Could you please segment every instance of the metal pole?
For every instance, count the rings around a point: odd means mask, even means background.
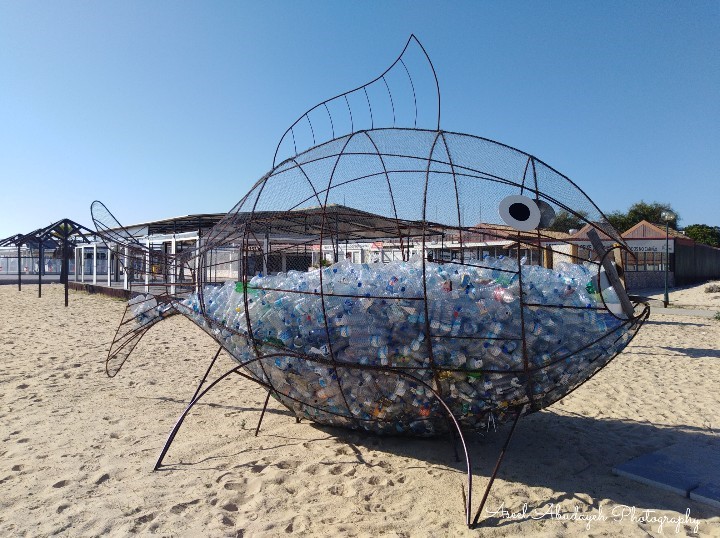
[[[39,244],[38,261],[38,297],[41,298],[42,288],[43,259],[44,250],[43,247],[43,240],[41,239]]]
[[[173,296],[176,292],[176,237],[174,233],[171,242],[171,254],[172,256],[169,264],[171,272],[170,275],[170,292]]]
[[[155,465],[154,470],[158,470],[162,466],[162,462],[167,452],[182,424],[185,418],[194,405],[208,392],[217,384],[232,373],[237,372],[242,368],[242,365],[238,365],[225,373],[215,380],[192,401],[178,419],[165,444]]]
[[[502,448],[489,481],[487,485],[479,507],[471,524],[467,525],[473,530],[477,525],[488,497],[490,491],[498,472],[516,427],[518,421],[522,412],[521,408],[517,413],[511,429]]]
[[[200,260],[201,238],[201,230],[202,229],[198,228],[198,233],[196,241],[197,249],[197,253],[194,260],[195,272],[195,292],[199,294],[200,286],[200,282],[205,279],[201,279],[199,271],[201,267]]]
[[[95,243],[93,246],[93,278],[92,282],[94,286],[95,285],[97,284],[97,254],[98,254],[97,250],[97,246]]]
[[[128,248],[126,245],[124,248],[124,272],[123,289],[128,290],[128,279],[129,263]]]
[[[664,303],[664,307],[667,308],[669,303],[668,286],[668,275],[669,253],[669,220],[666,220],[666,238],[665,261],[665,280]]]
[[[212,360],[205,374],[201,380],[194,394],[190,400],[191,402],[196,399],[200,391],[202,386],[205,382],[212,368],[224,347],[220,346],[217,351]]]
[[[263,406],[262,410],[256,429],[255,433],[255,437],[257,437],[258,436],[262,421],[263,421],[264,415],[271,395],[271,391],[268,391],[268,393]]]
[[[268,260],[270,245],[269,234],[266,232],[264,240],[263,249],[263,273],[266,277],[268,274]]]
[[[65,227],[63,235],[63,254],[62,259],[64,274],[65,274],[64,289],[65,307],[68,307],[68,303],[69,295],[68,291],[69,287],[69,254],[68,231]]]
[[[19,244],[17,247],[18,261],[17,265],[18,277],[18,291],[21,291],[21,247]]]
[[[147,250],[145,256],[145,293],[149,293],[150,271],[151,267],[150,266],[151,262],[150,251],[150,242],[148,238],[146,241]]]

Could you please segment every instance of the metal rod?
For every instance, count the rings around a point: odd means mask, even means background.
[[[17,262],[18,278],[18,291],[21,291],[21,246],[19,243],[17,246],[18,264]]]
[[[65,307],[68,307],[69,299],[69,257],[68,230],[66,226],[63,230],[63,250],[62,267],[61,272],[64,271],[64,291]]]
[[[518,410],[518,411],[508,436],[502,448],[487,486],[486,487],[484,494],[477,512],[472,522],[469,526],[471,528],[475,528],[477,524],[485,504],[488,496],[506,452],[510,441],[512,437],[521,414],[522,414],[522,410]]]
[[[264,416],[271,394],[272,393],[268,391],[261,413],[256,429],[255,434],[256,438],[258,436],[262,421],[263,421]]]
[[[669,220],[666,220],[666,245],[665,252],[664,291],[664,308],[667,308],[669,303],[668,284],[669,266]]]
[[[195,400],[195,399],[200,391],[202,386],[206,380],[218,357],[223,348],[221,345],[218,349],[205,373],[198,386],[194,394],[191,399],[191,401]]]
[[[465,505],[466,519],[466,524],[470,527],[470,523],[472,500],[472,466],[467,447],[462,431],[458,422],[452,411],[442,398],[440,391],[432,388],[428,383],[409,375],[401,372],[396,372],[400,375],[411,378],[422,385],[434,395],[438,402],[443,408],[447,414],[447,416],[453,425],[458,436],[466,459],[467,478],[468,492]]]
[[[42,298],[42,283],[43,261],[43,251],[44,253],[43,245],[43,240],[41,237],[39,240],[38,265],[38,298]]]
[[[162,462],[174,439],[186,417],[189,412],[196,403],[219,382],[226,378],[226,377],[242,368],[242,365],[238,365],[225,373],[213,382],[195,398],[190,403],[185,410],[180,416],[177,421],[167,440],[155,465],[154,470],[158,470],[162,466]]]

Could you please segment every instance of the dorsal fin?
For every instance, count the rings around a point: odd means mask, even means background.
[[[113,241],[122,244],[131,244],[136,247],[141,248],[145,248],[126,228],[122,226],[106,206],[100,200],[95,200],[91,205],[91,216],[100,237],[107,245],[107,241]]]
[[[367,83],[319,103],[300,116],[285,132],[278,143],[273,161],[273,167],[287,158],[295,156],[312,147],[333,139],[367,129],[394,127],[440,129],[440,89],[435,69],[426,51],[415,35],[411,34],[399,57],[379,76]],[[425,72],[419,72],[424,66]]]

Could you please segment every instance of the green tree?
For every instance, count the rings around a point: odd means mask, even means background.
[[[622,233],[632,227],[632,224],[630,224],[630,220],[627,214],[619,211],[613,211],[607,215],[608,222],[617,230]]]
[[[568,232],[572,229],[581,229],[586,223],[587,213],[583,211],[581,211],[576,214],[561,209],[556,215],[554,220],[548,229],[553,231]]]
[[[720,227],[713,227],[703,224],[694,224],[685,227],[683,231],[687,237],[688,237],[699,243],[715,247],[720,247]]]
[[[669,221],[669,228],[677,229],[677,224],[680,219],[678,212],[673,209],[670,204],[657,202],[647,203],[642,200],[631,205],[627,212],[615,211],[607,215],[609,222],[619,231],[623,233],[643,220],[655,224],[665,224],[661,216],[663,211],[670,211],[675,215],[675,219]]]

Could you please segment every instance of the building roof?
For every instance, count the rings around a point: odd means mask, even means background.
[[[212,228],[227,214],[225,213],[198,214],[179,216],[156,220],[143,223],[138,223],[127,227],[129,228],[148,227],[148,235],[181,233],[184,232]]]
[[[665,224],[654,224],[644,220],[642,220],[622,234],[624,239],[665,239],[666,235]],[[668,236],[673,239],[677,239],[691,243],[694,241],[680,232],[672,228],[668,228]]]
[[[284,211],[259,211],[252,213],[239,212],[226,214],[221,222],[206,237],[206,242],[221,244],[231,238],[238,238],[238,229],[255,237],[260,241],[266,234],[272,236],[274,240],[303,240],[323,238],[354,241],[373,241],[403,237],[416,237],[440,234],[448,227],[431,223],[424,224],[371,213],[337,204],[330,204],[324,207],[313,207]]]

